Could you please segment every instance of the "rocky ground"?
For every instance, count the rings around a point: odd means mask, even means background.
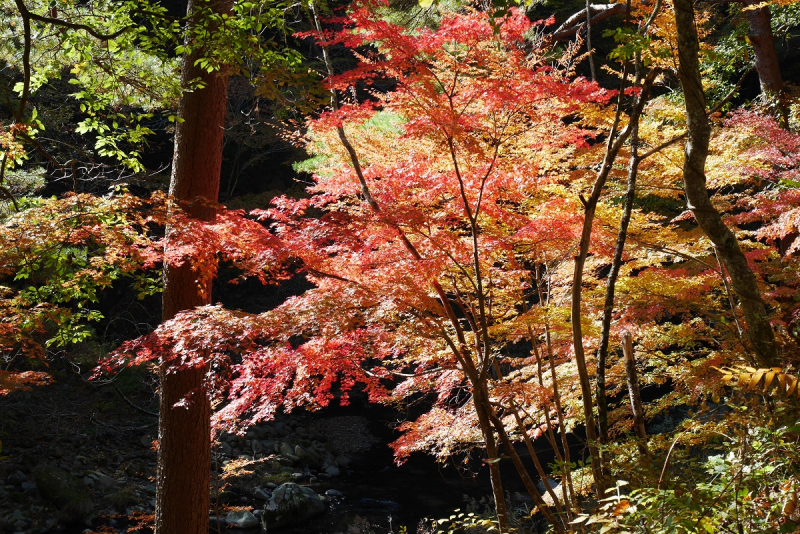
[[[112,533],[116,532],[147,533],[154,509],[156,455],[153,443],[157,434],[155,411],[157,402],[152,382],[146,374],[127,369],[115,382],[90,382],[78,373],[56,373],[55,384],[0,397],[0,532],[16,533],[79,532]],[[217,527],[259,529],[262,521],[273,528],[299,523],[335,504],[344,494],[335,488],[363,453],[376,442],[363,416],[347,415],[325,417],[298,414],[252,428],[244,436],[222,435],[215,445],[212,464],[212,532]]]

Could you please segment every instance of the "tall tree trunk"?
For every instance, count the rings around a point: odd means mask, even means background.
[[[202,384],[207,370],[204,366],[179,370],[166,354],[160,364],[161,389],[155,533],[160,534],[207,534],[209,526],[210,454],[210,404]],[[170,195],[190,217],[210,222],[214,221],[217,211],[209,204],[218,201],[228,83],[227,76],[207,73],[194,64],[198,56],[196,52],[183,59],[181,82],[184,89],[179,111],[182,121],[176,125],[175,146],[170,188]],[[179,312],[210,303],[211,284],[201,284],[189,263],[179,266],[164,266],[163,320],[169,320]],[[230,12],[231,1],[208,4],[215,12]],[[205,84],[203,89],[188,91],[189,82],[198,78]],[[170,236],[181,230],[171,226],[167,231],[167,248]],[[199,2],[190,0],[188,10],[190,16]]]
[[[749,26],[749,39],[754,51],[755,63],[759,77],[762,94],[767,100],[776,100],[780,117],[785,126],[788,119],[788,108],[785,101],[784,86],[778,58],[774,43],[774,37],[771,27],[771,14],[768,6],[764,5],[757,8],[753,7],[764,3],[759,0],[743,0],[744,8],[751,8],[746,10]]]
[[[694,19],[692,0],[674,0],[680,64],[679,74],[684,93],[687,117],[688,140],[685,147],[684,180],[688,208],[692,211],[700,227],[715,246],[730,275],[732,284],[741,301],[742,308],[748,327],[748,335],[760,364],[768,368],[778,363],[778,353],[773,331],[769,322],[765,304],[762,299],[756,278],[733,233],[724,223],[720,215],[711,202],[706,188],[705,163],[708,153],[710,129],[706,113],[706,100],[702,88],[698,57],[699,45]]]

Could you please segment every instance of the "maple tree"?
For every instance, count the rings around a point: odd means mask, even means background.
[[[530,24],[518,11],[499,22],[497,35],[485,15],[444,16],[436,31],[423,29],[414,33],[376,18],[373,5],[356,6],[346,20],[358,28],[358,32],[319,32],[325,46],[342,43],[354,49],[377,41],[380,55],[365,56],[359,68],[328,78],[334,92],[382,75],[397,79],[398,89],[373,101],[343,103],[313,123],[314,137],[324,142],[325,152],[339,151],[337,161],[326,161],[316,173],[312,199],[299,201],[281,200],[277,209],[266,212],[292,253],[303,259],[304,267],[319,280],[319,291],[338,292],[349,286],[371,296],[381,314],[407,315],[406,324],[393,325],[407,335],[409,329],[424,344],[399,359],[420,375],[395,388],[395,397],[436,388],[441,406],[404,428],[407,434],[396,446],[401,455],[436,444],[431,428],[443,428],[458,415],[474,429],[461,438],[469,442],[479,431],[486,448],[500,525],[508,528],[498,464],[500,445],[510,455],[534,500],[549,514],[514,449],[504,419],[514,412],[508,405],[534,403],[546,390],[505,375],[533,362],[502,357],[501,352],[513,337],[525,335],[521,307],[530,275],[526,265],[537,261],[536,254],[570,240],[557,233],[537,244],[538,201],[549,194],[557,175],[541,163],[548,157],[555,164],[592,135],[576,126],[566,126],[560,119],[579,110],[578,105],[608,100],[609,93],[586,81],[572,78],[568,69],[550,67],[541,55],[524,55],[520,47]],[[328,213],[322,217],[296,220],[298,212],[313,206]],[[456,391],[466,387],[473,400],[468,404],[450,402]],[[560,222],[568,233],[576,221],[569,215]],[[370,306],[360,305],[361,314],[369,313]],[[336,150],[333,134],[343,143]],[[462,440],[450,434],[449,442]],[[357,205],[347,200],[361,197]],[[313,292],[305,299],[321,297]]]

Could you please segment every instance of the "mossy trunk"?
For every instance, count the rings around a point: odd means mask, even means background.
[[[766,367],[778,364],[778,353],[773,331],[769,322],[765,303],[761,297],[757,280],[733,233],[724,223],[720,214],[711,202],[706,186],[705,164],[708,153],[711,131],[706,112],[706,100],[703,91],[698,59],[699,45],[692,0],[674,0],[680,64],[679,75],[685,98],[688,139],[685,149],[684,182],[688,208],[692,211],[700,227],[712,242],[730,275],[732,284],[739,298],[748,328],[748,335],[759,364]]]

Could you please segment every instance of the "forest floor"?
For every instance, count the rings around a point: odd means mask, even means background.
[[[60,369],[50,369],[54,383],[0,397],[0,532],[35,534],[56,533],[149,534],[154,512],[158,399],[153,375],[143,370],[125,369],[113,380],[88,381],[88,370],[71,363]],[[216,440],[212,454],[212,533],[226,526],[225,519],[231,510],[247,510],[260,520],[261,510],[275,488],[290,481],[313,489],[326,504],[327,512],[300,527],[289,526],[285,532],[392,532],[401,522],[413,532],[421,518],[446,513],[467,503],[475,509],[485,509],[488,481],[441,469],[424,456],[401,467],[395,465],[387,442],[393,439],[391,410],[357,405],[349,408],[334,408],[313,414],[298,412],[252,428],[243,435],[224,434]],[[50,470],[74,481],[65,496],[43,487],[41,473]]]
[[[86,490],[75,495],[76,500],[91,500],[91,508],[78,513],[82,528],[113,526],[131,516],[144,518],[152,512],[154,503],[156,454],[152,444],[157,435],[157,418],[130,406],[129,401],[148,411],[157,412],[157,398],[136,371],[125,370],[115,382],[87,380],[76,368],[74,373],[56,369],[52,385],[35,387],[28,391],[16,391],[0,399],[0,438],[2,445],[0,464],[0,532],[47,532],[76,521],[66,497],[44,498],[37,487],[34,472],[42,466],[57,467],[67,472],[82,482]]]

